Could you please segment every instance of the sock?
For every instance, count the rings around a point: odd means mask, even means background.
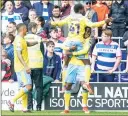
[[[91,73],[91,69],[90,65],[86,65],[85,68],[85,82],[89,82],[90,81]]]
[[[65,110],[69,110],[70,101],[71,93],[70,91],[66,91],[64,95],[65,105]]]
[[[82,107],[86,107],[87,106],[88,94],[88,93],[85,89],[82,94]]]
[[[25,87],[21,89],[20,90],[17,94],[12,100],[12,103],[14,103],[20,98],[28,91],[26,87]]]
[[[22,106],[23,110],[27,110],[28,100],[28,94],[26,92],[22,97]]]
[[[67,69],[64,69],[62,73],[62,82],[63,88],[65,85],[65,80],[67,72]]]

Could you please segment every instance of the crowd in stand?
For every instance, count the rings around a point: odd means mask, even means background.
[[[35,80],[34,76],[39,77],[39,72],[37,75],[36,69],[40,69],[43,75],[44,76],[48,76],[53,78],[55,82],[59,82],[63,79],[61,73],[63,69],[63,51],[61,47],[62,43],[67,39],[68,29],[67,25],[60,27],[51,26],[49,22],[52,21],[60,21],[70,15],[73,15],[73,8],[75,1],[61,0],[61,6],[52,4],[50,0],[25,1],[19,0],[14,0],[10,1],[4,0],[6,1],[2,1],[2,14],[1,18],[2,30],[1,28],[2,34],[2,73],[2,81],[7,81],[12,82],[17,80],[16,75],[14,69],[14,51],[13,42],[17,33],[17,28],[16,28],[18,24],[23,23],[27,26],[28,32],[26,36],[26,41],[29,41],[32,35],[37,41],[44,40],[40,44],[40,50],[43,57],[39,57],[40,55],[37,56],[33,53],[34,49],[38,49],[38,46],[32,47],[28,47],[30,61],[34,60],[33,58],[37,58],[36,60],[39,60],[39,64],[36,68],[33,63],[30,68],[32,68],[33,72],[33,80],[37,86],[38,85],[37,78]],[[109,66],[106,61],[103,68],[101,58],[105,56],[100,57],[98,52],[100,48],[99,43],[104,45],[103,41],[98,43],[98,37],[102,35],[103,38],[106,38],[103,36],[114,37],[122,37],[120,46],[119,44],[118,38],[111,43],[116,51],[114,51],[115,55],[113,59],[109,59],[105,58],[104,59],[110,63],[110,67],[116,67],[112,72],[118,70],[119,65],[121,60],[121,57],[127,61],[123,69],[126,74],[125,77],[128,77],[128,74],[125,72],[128,72],[128,32],[126,28],[128,25],[128,1],[118,0],[109,0],[105,1],[101,0],[84,0],[83,4],[85,8],[85,12],[83,15],[91,21],[96,22],[102,21],[109,17],[113,17],[113,21],[107,25],[106,24],[101,28],[91,28],[91,44],[92,44],[90,52],[90,58],[92,55],[92,67],[94,72],[95,64],[94,59],[99,59],[96,63],[100,69],[100,71],[106,71],[109,70],[105,67]],[[102,32],[102,30],[108,28],[110,26],[112,32],[103,32],[105,35]],[[122,51],[122,55],[121,52],[120,47],[125,49],[125,51]],[[119,57],[118,62],[115,58]],[[106,76],[104,75],[100,75],[101,77]],[[115,74],[114,77],[112,81],[114,82]],[[100,81],[106,81],[101,79]],[[111,61],[109,62],[109,60],[113,60]],[[104,68],[107,69],[102,70]],[[117,65],[116,62],[117,61]]]

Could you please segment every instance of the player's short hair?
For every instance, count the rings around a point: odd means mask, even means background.
[[[23,27],[25,27],[27,26],[23,23],[19,23],[21,24],[18,24],[16,28],[19,33],[21,31],[19,30]]]
[[[7,33],[4,33],[3,36],[3,40],[5,37],[9,38],[9,41],[10,39],[12,44],[15,38],[15,36],[11,34]]]
[[[46,43],[46,47],[48,47],[50,45],[54,45],[55,47],[55,43],[53,41],[49,41]]]
[[[37,24],[34,22],[30,22],[28,25],[28,30],[31,31],[32,29],[33,27],[34,29],[37,28]]]
[[[110,29],[106,29],[101,32],[108,36],[112,37],[112,31]]]
[[[79,3],[80,4],[76,4],[74,7],[74,11],[75,13],[79,13],[80,10],[84,9],[84,6],[83,5]]]

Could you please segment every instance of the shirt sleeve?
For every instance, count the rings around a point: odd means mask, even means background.
[[[73,52],[73,55],[78,55],[87,54],[89,50],[90,46],[89,40],[91,39],[89,38],[88,38],[85,43],[84,46],[85,47],[81,50],[76,52]]]
[[[21,51],[23,49],[22,44],[23,43],[19,40],[15,42],[17,43],[15,44],[16,48],[17,51]]]
[[[92,56],[93,55],[97,56],[98,54],[97,48],[97,44],[96,44],[93,50]]]
[[[59,21],[51,21],[51,25],[54,26],[62,26],[68,23],[70,19],[70,16],[68,16],[68,17]]]
[[[122,55],[122,53],[120,47],[118,46],[116,53],[116,57],[121,57]]]
[[[85,22],[86,26],[91,27],[100,27],[104,25],[105,23],[105,21],[96,22],[94,23],[89,20],[86,18],[85,17]]]

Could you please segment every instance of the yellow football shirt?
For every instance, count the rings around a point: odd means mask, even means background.
[[[91,27],[99,27],[104,25],[105,23],[105,21],[104,21],[93,23],[86,18],[80,14],[74,14],[76,15],[71,16],[73,15],[69,15],[67,18],[60,20],[62,21],[51,22],[51,25],[56,26],[62,26],[66,24],[68,24],[69,31],[68,34],[68,39],[72,40],[74,39],[78,39],[82,42],[84,41],[84,37],[83,37],[85,32],[85,28],[86,26]]]
[[[28,66],[29,61],[28,58],[28,53],[27,44],[25,40],[25,39],[18,35],[17,35],[14,41],[14,66],[15,72],[19,72],[25,69],[24,68],[24,67],[20,61],[17,55],[17,51],[21,51],[21,56],[22,54],[23,59]]]

